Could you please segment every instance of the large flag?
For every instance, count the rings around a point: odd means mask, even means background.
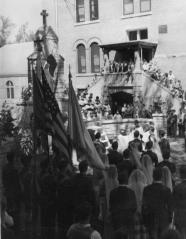
[[[52,138],[52,142],[53,144],[57,149],[63,157],[64,159],[69,160],[70,160],[69,144],[68,136],[63,122],[63,118],[61,113],[59,109],[59,107],[54,94],[51,89],[47,80],[43,68],[42,70],[42,87],[45,103],[45,109],[47,105],[47,107],[45,118],[46,121],[45,124],[50,135],[51,132]]]
[[[77,151],[81,152],[82,153],[86,156],[90,166],[100,169],[104,169],[105,167],[99,155],[96,150],[88,131],[85,126],[85,124],[82,117],[80,107],[75,93],[73,87],[71,79],[71,75],[69,72],[69,99],[68,126],[68,132],[73,145]]]

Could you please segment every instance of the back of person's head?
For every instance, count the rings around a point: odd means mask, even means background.
[[[172,192],[172,176],[170,171],[168,167],[166,166],[165,166],[161,168],[162,172],[162,181],[165,186],[167,186]]]
[[[147,184],[147,179],[145,175],[142,170],[138,169],[135,169],[131,174],[129,178],[129,185],[133,185],[139,183],[141,183],[145,185]]]
[[[153,143],[152,141],[148,141],[146,144],[146,149],[148,150],[152,149]]]
[[[117,150],[118,148],[118,142],[116,141],[115,140],[112,144],[112,148],[113,150]]]
[[[186,179],[186,165],[180,165],[180,169],[179,172],[180,170],[180,175],[181,179]]]
[[[134,134],[134,138],[138,138],[140,134],[138,130],[135,130]]]
[[[80,173],[86,173],[88,169],[88,164],[87,160],[84,160],[80,162],[79,165],[79,169]]]
[[[165,135],[165,131],[164,130],[160,130],[159,133],[159,134],[160,137],[164,137]]]
[[[9,163],[13,163],[14,161],[15,156],[14,152],[10,151],[12,152],[8,152],[7,155],[7,160]]]
[[[139,126],[139,121],[138,120],[134,120],[136,121],[134,122],[135,126]]]
[[[158,168],[155,168],[153,172],[153,177],[154,181],[161,181],[162,179],[162,170],[159,166]]]
[[[85,222],[85,223],[89,221],[91,216],[92,211],[92,207],[91,206],[88,202],[84,202],[75,209],[75,215],[76,215],[75,217],[77,222]]]
[[[101,137],[100,131],[99,133],[98,131],[95,135],[95,139],[100,139]]]
[[[123,157],[124,159],[128,159],[130,156],[130,149],[128,148],[124,150],[123,153]]]
[[[119,185],[120,183],[122,185],[123,184],[127,185],[128,183],[128,175],[127,171],[123,170],[125,171],[120,172],[118,176]]]
[[[141,161],[142,167],[146,168],[148,170],[149,167],[153,166],[153,163],[151,158],[148,154],[144,154],[142,157]]]
[[[119,229],[114,232],[114,234],[113,239],[127,239],[128,238],[128,234],[127,231],[122,228]]]
[[[161,235],[160,239],[181,239],[182,238],[181,235],[177,230],[173,229],[168,229],[164,231]]]

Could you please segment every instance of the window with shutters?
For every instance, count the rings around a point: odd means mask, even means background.
[[[151,11],[151,0],[140,0],[140,11],[142,12],[146,12]]]
[[[78,73],[86,73],[86,55],[85,46],[83,44],[79,44],[77,47],[77,52],[78,68]]]
[[[77,22],[84,22],[85,20],[85,11],[84,0],[76,0],[76,18]]]
[[[99,18],[98,11],[98,0],[91,0],[89,1],[90,9],[90,19],[91,21],[96,20]]]
[[[7,98],[9,99],[13,99],[14,97],[14,86],[12,82],[13,81],[8,81],[6,82],[7,94]]]
[[[133,0],[123,0],[123,13],[124,15],[133,14],[134,12],[134,5]]]
[[[98,44],[96,43],[92,43],[90,47],[91,49],[91,72],[94,73],[99,73],[100,71],[100,49]]]

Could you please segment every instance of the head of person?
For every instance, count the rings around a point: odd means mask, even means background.
[[[120,185],[127,185],[128,183],[128,175],[127,171],[123,170],[125,171],[120,172],[118,176],[118,180]]]
[[[160,239],[181,239],[182,238],[180,234],[177,230],[173,229],[168,229],[164,231],[161,236]]]
[[[153,146],[153,142],[152,141],[148,141],[146,144],[146,148],[147,150],[151,150]]]
[[[138,130],[135,130],[134,134],[134,138],[138,138],[140,134]]]
[[[156,181],[162,181],[162,169],[159,167],[158,167],[154,169],[153,174],[153,180]]]
[[[128,148],[124,150],[123,153],[123,158],[125,159],[129,159],[130,155],[130,149]]]
[[[180,168],[179,172],[180,170],[180,176],[182,180],[186,180],[186,165],[181,165]]]
[[[137,120],[135,120],[134,125],[135,123],[135,127],[139,127],[139,121]]]
[[[164,166],[161,170],[162,170],[162,183],[166,186],[172,191],[172,176],[170,171],[168,167]]]
[[[163,138],[165,135],[165,131],[164,130],[160,130],[159,133],[160,138]]]
[[[88,169],[88,164],[87,160],[82,160],[79,164],[79,172],[82,174],[86,174]]]
[[[121,228],[117,230],[114,232],[113,238],[116,239],[127,239],[128,238],[128,234],[126,230],[127,229]]]
[[[98,131],[95,135],[95,139],[99,140],[101,137],[101,133],[99,132]]]
[[[138,169],[135,169],[131,174],[129,178],[129,185],[135,185],[140,183],[146,185],[147,185],[147,179],[145,175],[142,170]]]
[[[118,147],[118,142],[116,141],[115,140],[112,144],[112,149],[116,151],[117,151]]]
[[[81,222],[79,223],[85,224],[89,223],[91,216],[92,212],[92,208],[90,204],[87,202],[85,202],[83,203],[76,208],[75,213],[76,222]]]
[[[13,163],[14,163],[15,156],[14,152],[10,151],[12,152],[8,152],[7,155],[7,159],[8,163],[12,164]]]
[[[72,176],[73,172],[73,169],[71,164],[66,160],[60,160],[58,163],[58,168],[60,171],[65,177],[66,178],[70,178],[68,177]]]

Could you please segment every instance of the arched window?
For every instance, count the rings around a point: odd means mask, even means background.
[[[76,0],[76,18],[77,22],[81,22],[85,21],[85,13],[84,0]]]
[[[86,57],[85,46],[83,44],[79,44],[77,47],[77,51],[78,65],[78,73],[86,73]]]
[[[12,81],[8,81],[6,82],[7,94],[7,98],[9,99],[13,99],[14,97],[14,87]]]
[[[99,47],[97,43],[92,43],[90,47],[91,47],[91,72],[96,73],[100,72],[100,51]]]

